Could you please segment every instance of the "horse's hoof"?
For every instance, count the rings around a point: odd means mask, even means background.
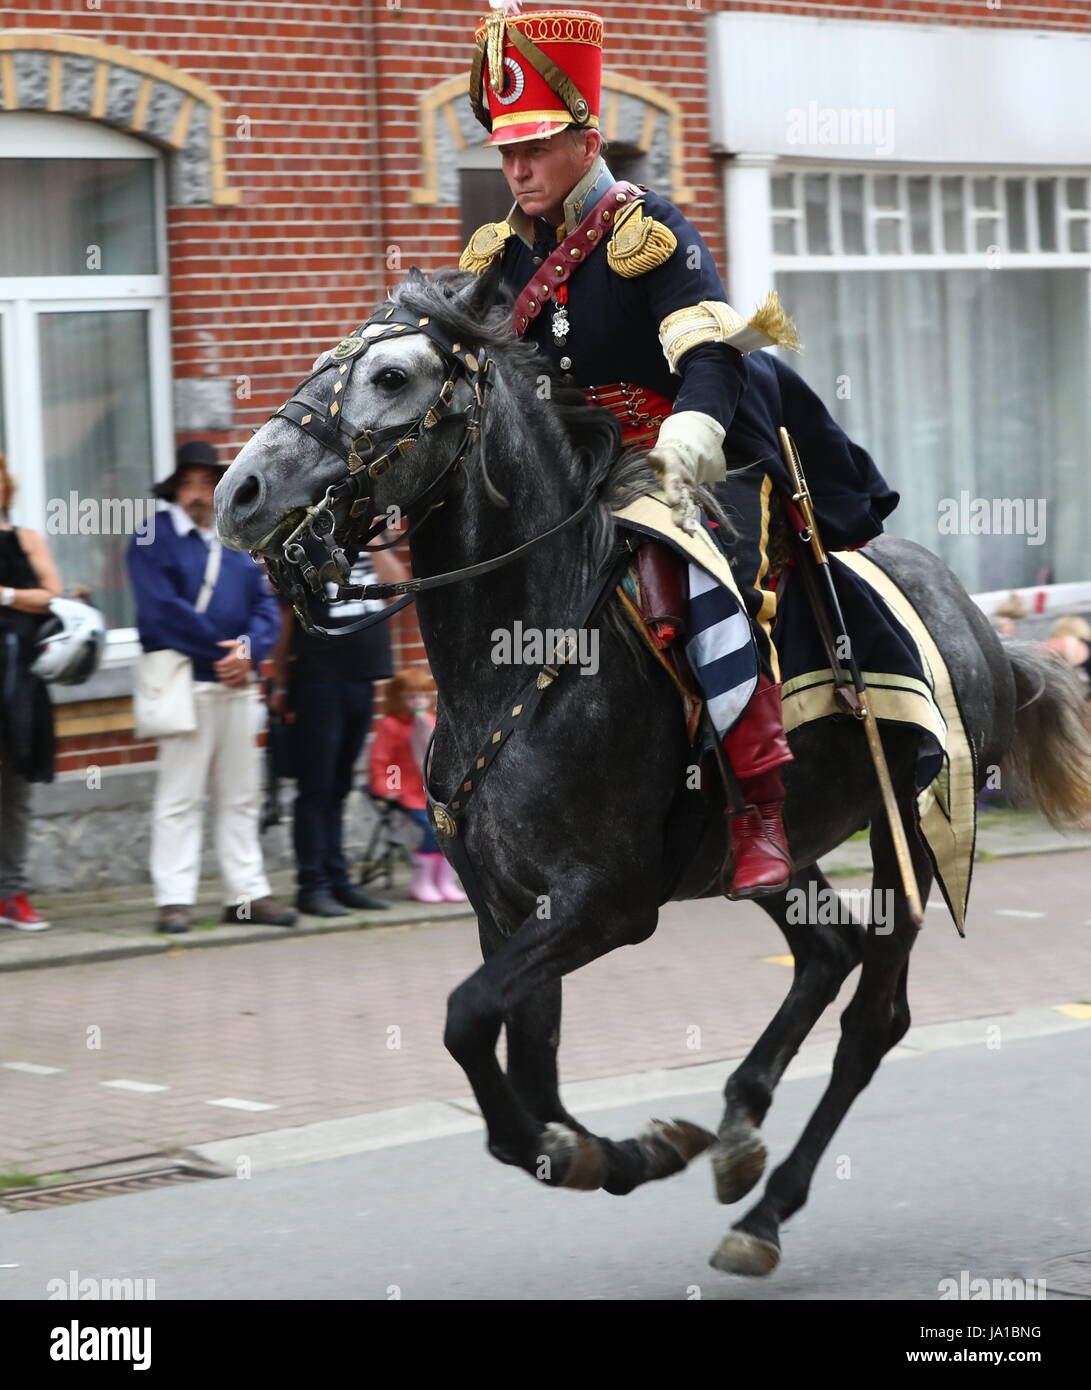
[[[649,1129],[641,1139],[660,1138],[666,1141],[682,1160],[684,1166],[688,1164],[692,1159],[715,1145],[717,1141],[714,1134],[700,1126],[688,1121],[677,1118],[669,1122],[653,1119],[650,1123]]]
[[[726,1236],[709,1260],[710,1265],[724,1273],[743,1276],[762,1277],[772,1272],[780,1261],[780,1251],[775,1245],[739,1229],[732,1229]]]
[[[717,1198],[720,1203],[729,1204],[736,1202],[753,1189],[763,1175],[768,1155],[767,1148],[756,1131],[751,1131],[746,1137],[735,1143],[718,1143],[711,1156]]]
[[[600,1189],[607,1176],[608,1166],[606,1156],[595,1138],[574,1131],[563,1125],[550,1123],[543,1136],[543,1150],[535,1175],[551,1185],[577,1190],[591,1191]]]

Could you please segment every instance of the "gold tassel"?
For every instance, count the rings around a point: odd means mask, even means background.
[[[779,346],[792,351],[801,351],[801,345],[796,326],[784,308],[776,291],[771,289],[761,305],[748,321],[748,326],[763,334]]]

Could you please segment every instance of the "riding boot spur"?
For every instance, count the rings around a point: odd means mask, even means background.
[[[723,890],[729,899],[751,899],[784,890],[790,879],[792,863],[782,820],[782,810],[785,794],[779,768],[792,759],[783,724],[780,685],[772,682],[764,672],[759,677],[758,685],[742,716],[723,739],[723,746],[739,784],[746,807],[740,815],[728,812],[734,865],[734,876],[728,883],[727,872],[730,860],[726,858],[720,878]]]

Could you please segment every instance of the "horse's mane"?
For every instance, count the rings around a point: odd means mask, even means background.
[[[516,336],[511,325],[514,298],[494,274],[484,288],[487,306],[477,311],[468,301],[467,291],[481,282],[473,273],[443,269],[428,277],[414,271],[391,293],[391,302],[439,322],[455,341],[487,349],[496,358],[508,382],[528,412],[537,408],[542,395],[537,388],[543,377],[549,378],[548,403],[575,455],[591,478],[605,468],[606,477],[597,503],[589,515],[592,561],[596,567],[605,561],[612,547],[615,528],[611,513],[661,485],[657,476],[646,462],[647,449],[622,449],[620,424],[611,412],[588,402],[581,389],[565,382],[541,356],[534,343]],[[724,525],[726,521],[712,493],[701,490],[707,511]]]

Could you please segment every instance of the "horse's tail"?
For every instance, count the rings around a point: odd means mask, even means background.
[[[1080,681],[1068,665],[1042,647],[1033,643],[1007,640],[1003,644],[1013,671],[1016,691],[1015,734],[1002,763],[1001,777],[1027,795],[1055,827],[1085,826],[1091,823],[1091,735],[1085,722],[1086,700]]]

